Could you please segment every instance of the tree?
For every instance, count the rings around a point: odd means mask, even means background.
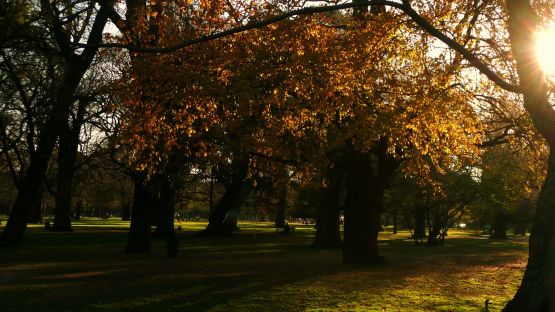
[[[51,230],[58,231],[72,231],[71,224],[71,206],[72,186],[73,178],[75,171],[81,128],[85,118],[85,109],[87,105],[85,100],[79,100],[76,114],[71,125],[66,125],[65,130],[60,134],[57,161],[57,177],[56,190],[55,213],[54,224]]]
[[[36,142],[38,138],[38,131],[44,123],[44,111],[48,109],[48,104],[52,96],[49,91],[55,83],[57,62],[54,56],[40,48],[40,42],[28,38],[34,38],[42,28],[38,25],[32,25],[38,16],[29,8],[24,1],[15,1],[1,5],[4,11],[1,28],[6,29],[0,52],[1,93],[2,113],[2,119],[0,124],[1,132],[2,155],[15,187],[20,191],[27,168],[28,170],[31,155],[36,154]],[[42,215],[41,206],[43,189],[39,189],[40,193],[31,207],[27,218],[27,222],[42,222]]]
[[[526,221],[526,201],[535,200],[535,190],[539,188],[540,182],[537,177],[541,176],[541,172],[546,169],[541,165],[541,160],[537,160],[531,152],[531,148],[522,142],[514,141],[511,145],[505,144],[487,148],[483,155],[480,167],[481,171],[479,187],[480,191],[480,200],[474,205],[473,214],[491,225],[490,232],[492,238],[503,239],[507,237],[507,231],[510,221],[520,213],[520,222]]]
[[[466,168],[466,170],[461,170],[458,172],[443,176],[439,179],[441,184],[441,189],[439,194],[431,194],[434,190],[429,188],[425,191],[424,196],[427,200],[427,205],[426,210],[428,227],[427,246],[442,245],[449,229],[453,227],[461,218],[470,204],[476,200],[476,182],[472,177],[472,168]]]
[[[199,121],[189,105],[188,119],[184,120],[175,111],[191,101],[198,103],[200,97],[205,104],[220,103],[217,113],[222,124],[219,140],[226,142],[212,145],[229,148],[222,160],[229,161],[237,175],[234,185],[244,185],[252,153],[269,157],[291,158],[304,165],[307,154],[324,155],[327,144],[337,144],[344,161],[347,185],[346,204],[346,262],[370,262],[381,259],[377,256],[377,234],[385,186],[403,159],[410,159],[407,170],[427,172],[430,166],[421,159],[431,155],[433,165],[449,167],[453,153],[463,158],[476,139],[468,134],[481,131],[474,126],[475,116],[466,102],[465,91],[458,88],[455,68],[445,68],[439,61],[446,56],[431,57],[425,40],[416,40],[410,34],[411,29],[397,23],[398,16],[383,13],[366,22],[355,22],[350,32],[339,32],[323,25],[318,18],[298,18],[271,28],[273,40],[262,40],[261,32],[255,31],[230,39],[211,42],[189,50],[187,55],[156,56],[143,63],[141,69],[151,73],[164,66],[174,67],[176,58],[187,64],[182,72],[172,71],[171,77],[149,75],[137,84],[136,95],[140,116],[132,120],[146,135],[137,136],[140,148],[147,154],[159,158],[171,154],[170,148],[185,148],[194,137],[181,129],[189,129],[196,136]],[[170,89],[187,90],[195,86],[196,98],[189,98],[187,93],[172,93],[159,90],[146,92],[150,86],[162,83]],[[242,192],[238,186],[216,207],[232,207],[227,202],[237,203]],[[226,52],[224,57],[212,55],[217,62],[206,63],[196,55],[200,51],[212,54],[216,48]],[[339,127],[340,138],[334,142],[325,142],[326,132]],[[222,222],[225,212],[213,214],[212,226]],[[395,47],[414,45],[411,53],[401,53]],[[391,72],[392,65],[405,63],[404,67]],[[198,111],[203,120],[209,120],[206,111]],[[164,137],[165,146],[160,150],[159,137]],[[155,103],[166,103],[167,107],[151,105]],[[282,147],[279,142],[295,142]],[[436,114],[418,114],[430,110]],[[333,17],[323,16],[331,22],[335,21]],[[209,128],[216,123],[204,122]],[[183,85],[178,81],[188,81],[189,85]],[[444,101],[453,104],[441,106]],[[341,47],[335,51],[331,46]]]
[[[102,2],[97,11],[95,0],[81,4],[70,3],[60,8],[47,1],[41,1],[38,6],[28,3],[22,3],[33,12],[33,16],[41,23],[36,23],[29,17],[22,22],[29,30],[31,41],[38,45],[35,49],[46,51],[55,57],[57,66],[54,80],[57,82],[51,92],[51,96],[44,112],[44,122],[38,131],[38,136],[35,152],[30,155],[28,167],[23,175],[17,197],[15,201],[7,224],[2,234],[1,241],[2,245],[17,245],[21,244],[27,221],[28,216],[32,206],[38,201],[44,175],[58,138],[68,120],[70,108],[74,102],[74,96],[80,82],[93,60],[98,50],[98,46],[102,41],[103,31],[113,5],[111,1]],[[29,41],[21,41],[17,29],[14,35],[8,33],[7,38],[13,37],[17,39],[13,41],[15,45]],[[92,46],[81,50],[72,44],[82,40]]]

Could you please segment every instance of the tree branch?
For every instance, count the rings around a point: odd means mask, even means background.
[[[465,47],[453,40],[436,28],[421,16],[412,8],[407,0],[403,0],[403,5],[400,9],[405,13],[419,26],[427,32],[447,45],[454,50],[459,53],[474,67],[487,77],[498,86],[503,89],[511,92],[520,93],[522,92],[520,87],[507,82],[473,54],[472,52],[468,51]]]
[[[130,51],[146,53],[164,53],[173,52],[188,46],[210,41],[250,30],[261,28],[266,26],[292,17],[322,13],[365,6],[389,6],[400,10],[406,14],[420,27],[434,37],[438,39],[460,54],[474,67],[487,77],[498,86],[507,91],[518,93],[522,92],[520,86],[512,84],[506,81],[491,69],[475,55],[453,39],[449,37],[434,26],[413,9],[408,0],[402,0],[402,3],[386,0],[361,0],[361,1],[332,5],[313,7],[306,7],[257,21],[254,21],[242,26],[235,27],[224,31],[220,31],[205,35],[196,38],[184,40],[177,44],[165,47],[143,47],[130,44],[114,43],[108,43],[97,45],[84,44],[75,42],[71,44],[82,48],[83,47],[123,48]]]

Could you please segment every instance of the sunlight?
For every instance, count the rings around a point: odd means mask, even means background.
[[[546,75],[551,76],[555,76],[555,25],[551,25],[550,27],[545,30],[536,33],[536,52],[539,64],[542,69]]]

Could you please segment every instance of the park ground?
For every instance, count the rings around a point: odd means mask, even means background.
[[[314,232],[313,226],[296,224],[295,233],[287,235],[277,234],[270,223],[240,222],[241,231],[232,237],[220,238],[199,237],[195,234],[207,224],[200,222],[179,222],[183,229],[178,235],[180,241],[178,258],[166,257],[165,241],[154,240],[152,254],[127,254],[123,252],[129,224],[112,220],[85,219],[74,224],[75,233],[44,232],[43,227],[33,226],[28,229],[23,247],[0,249],[0,311],[7,311],[237,311],[483,311],[485,299],[490,299],[490,311],[499,311],[514,294],[524,271],[527,255],[527,237],[515,237],[502,241],[488,239],[473,231],[451,231],[443,247],[415,247],[407,231],[394,235],[388,229],[380,235],[381,253],[389,259],[387,264],[377,266],[341,265],[341,250],[317,250],[310,247]]]

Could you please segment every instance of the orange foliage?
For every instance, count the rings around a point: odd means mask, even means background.
[[[338,13],[294,18],[259,29],[185,48],[177,52],[157,55],[141,55],[124,78],[127,129],[139,162],[161,163],[173,150],[198,160],[206,156],[227,157],[220,152],[222,144],[233,145],[237,149],[263,155],[290,159],[301,165],[325,158],[326,152],[352,140],[360,150],[369,150],[380,138],[387,137],[390,154],[405,161],[407,173],[424,175],[433,165],[440,170],[454,168],[476,158],[482,130],[479,119],[471,105],[471,94],[464,89],[464,78],[457,63],[446,64],[443,55],[436,56],[426,37],[415,36],[403,17],[387,12],[360,24]],[[228,28],[279,9],[279,5],[236,2],[234,9],[220,1],[201,1],[192,3],[162,3],[164,14],[149,18],[158,18],[158,42],[173,42],[176,38],[195,37],[215,30]]]

